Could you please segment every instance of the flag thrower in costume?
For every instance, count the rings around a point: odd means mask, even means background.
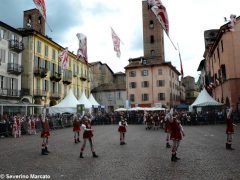
[[[121,40],[120,39],[112,28],[111,27],[112,38],[114,49],[114,51],[116,51],[117,58],[118,56],[120,59],[121,53],[120,48],[120,44]]]
[[[80,33],[76,33],[78,34],[76,35],[79,41],[79,48],[77,52],[77,56],[78,58],[82,58],[87,62],[88,62],[87,51],[87,38],[84,34]]]
[[[59,57],[59,61],[61,64],[62,69],[66,69],[67,68],[68,58],[68,48],[64,48],[66,49],[60,53],[58,59]]]

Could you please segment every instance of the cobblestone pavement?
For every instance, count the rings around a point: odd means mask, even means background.
[[[182,159],[177,162],[170,162],[171,150],[165,148],[165,134],[162,130],[145,130],[144,125],[129,125],[126,137],[127,145],[119,146],[119,135],[117,131],[117,125],[107,125],[103,126],[93,126],[94,130],[94,141],[96,152],[100,158],[92,158],[88,143],[84,153],[84,159],[79,158],[80,144],[73,144],[73,133],[71,128],[51,131],[50,144],[49,149],[51,153],[45,156],[40,155],[41,141],[39,134],[30,136],[26,135],[20,138],[0,138],[0,173],[0,177],[12,175],[49,175],[52,179],[61,180],[65,179],[72,180],[78,179],[117,180],[130,180],[135,179],[139,180],[144,179],[153,180],[172,179],[177,180],[188,179],[195,180],[199,179],[204,180],[225,180],[240,179],[240,127],[236,127],[236,132],[233,137],[233,143],[234,151],[225,150],[226,133],[225,135],[225,125],[184,126],[184,130],[186,135],[182,141],[179,148],[178,155]]]

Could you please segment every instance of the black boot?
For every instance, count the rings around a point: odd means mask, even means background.
[[[176,154],[172,154],[171,161],[176,162],[178,160],[176,158]]]
[[[230,146],[233,144],[229,144],[229,148],[227,149],[232,150],[233,150],[235,149]]]
[[[47,147],[45,147],[45,151],[46,153],[50,153],[50,150],[49,152]]]
[[[84,158],[83,155],[82,151],[81,153],[80,151],[80,158]]]
[[[176,160],[180,160],[181,159],[177,157],[177,154],[175,154],[175,158]]]
[[[95,152],[92,152],[93,157],[96,158],[98,157],[98,154],[97,156]]]
[[[77,142],[80,142],[80,140],[81,139],[77,138]]]
[[[42,150],[41,154],[43,155],[47,155],[49,154],[45,151],[46,150],[42,148]]]
[[[230,144],[226,143],[226,149],[229,149],[229,145]]]
[[[166,148],[171,148],[171,145],[167,142],[166,144]]]
[[[77,143],[77,140],[75,138],[75,143]]]

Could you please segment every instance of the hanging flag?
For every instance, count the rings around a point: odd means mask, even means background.
[[[229,27],[230,31],[234,31],[234,27],[236,22],[236,15],[231,14],[230,17],[230,22]]]
[[[44,18],[46,21],[46,9],[44,0],[33,0],[33,1],[35,4],[37,8],[41,14]]]
[[[68,59],[69,61],[68,54],[68,48],[64,48],[66,49],[60,53],[58,58],[60,63],[61,63],[61,65],[62,69],[66,69],[67,67]]]
[[[79,48],[77,52],[77,56],[78,58],[82,58],[87,62],[88,62],[87,53],[87,38],[84,34],[80,33],[76,33],[78,34],[76,35],[79,41]]]
[[[169,24],[168,17],[166,9],[162,3],[161,0],[148,0],[148,4],[158,20],[167,34],[169,34]]]
[[[112,34],[112,38],[114,49],[114,51],[116,51],[117,58],[118,56],[120,59],[121,54],[120,49],[120,42],[121,40],[120,39],[112,28],[111,29]]]

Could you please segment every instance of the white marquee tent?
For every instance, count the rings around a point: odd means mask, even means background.
[[[76,113],[76,110],[77,104],[80,104],[74,95],[72,89],[70,89],[68,93],[62,101],[58,104],[54,106],[47,108],[49,109],[49,113],[51,114],[60,113],[66,113],[64,112],[72,113]]]
[[[97,102],[92,94],[90,94],[90,96],[88,100],[90,101],[93,106],[97,106],[101,105]]]
[[[198,107],[213,106],[221,106],[225,104],[223,104],[218,102],[209,95],[205,88],[199,93],[199,94],[197,98],[189,107],[189,111],[192,111],[193,109],[193,107]]]
[[[84,92],[83,92],[79,100],[78,99],[78,104],[84,104],[84,106],[87,110],[88,109],[92,108],[92,104],[87,98]]]

